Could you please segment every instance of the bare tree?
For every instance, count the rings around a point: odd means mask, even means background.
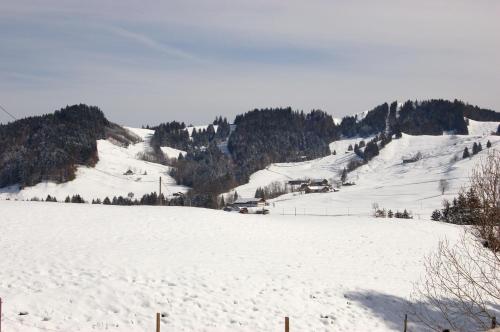
[[[483,240],[489,248],[496,252],[500,252],[500,151],[496,150],[491,150],[488,154],[478,165],[473,171],[470,180],[471,187],[479,201],[479,207],[477,215],[477,224],[473,229],[475,236]]]
[[[465,207],[469,212],[473,210],[475,223],[466,229],[459,242],[452,245],[447,240],[440,243],[437,251],[425,259],[425,273],[423,279],[415,284],[412,300],[413,313],[418,320],[429,328],[438,331],[451,328],[455,331],[483,331],[491,327],[492,318],[500,316],[500,209],[500,155],[499,151],[493,151],[476,166],[470,178],[471,189],[478,197],[477,204]]]
[[[446,241],[440,243],[437,251],[425,259],[425,277],[421,282],[416,284],[412,297],[414,313],[419,322],[436,331],[441,331],[446,328],[456,331],[484,331],[490,327],[492,319],[500,313],[498,307],[500,303],[500,256],[485,247],[474,237],[470,233],[465,233],[457,244],[453,245]]]
[[[449,189],[449,182],[445,179],[441,179],[439,182],[438,187],[442,194],[443,195],[444,195],[445,191]]]

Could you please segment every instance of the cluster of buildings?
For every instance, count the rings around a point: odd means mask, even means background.
[[[339,190],[331,185],[327,179],[299,179],[297,180],[292,180],[288,181],[288,186],[290,186],[292,192],[317,193],[335,192]],[[270,204],[263,198],[244,198],[240,197],[235,201],[223,209],[229,211],[237,211],[241,213],[249,213],[266,214],[270,211],[266,208]]]
[[[289,180],[288,185],[292,187],[292,191],[300,191],[306,193],[324,193],[334,191],[338,191],[338,189],[333,188],[327,179],[298,179],[296,180]]]
[[[237,211],[241,213],[249,213],[264,214],[268,214],[269,210],[265,207],[270,204],[263,198],[239,198],[229,206],[223,210],[230,211]]]

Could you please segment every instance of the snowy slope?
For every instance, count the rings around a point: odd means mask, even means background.
[[[496,133],[497,129],[500,124],[500,122],[481,122],[468,119],[469,123],[468,127],[469,135],[491,135],[491,133]]]
[[[60,184],[49,182],[43,182],[31,187],[27,187],[21,190],[17,187],[0,188],[0,199],[30,199],[34,197],[44,198],[49,194],[62,201],[68,195],[80,194],[86,200],[97,198],[103,199],[107,196],[111,197],[120,195],[126,196],[131,192],[139,199],[143,194],[158,191],[159,179],[161,175],[163,184],[162,192],[169,194],[187,189],[176,185],[174,180],[168,174],[169,167],[145,161],[139,159],[139,154],[146,152],[151,149],[148,142],[154,131],[145,129],[126,128],[141,137],[143,141],[125,148],[114,144],[107,140],[98,140],[97,144],[99,160],[95,167],[78,166],[76,174],[76,178],[72,181]],[[133,171],[133,175],[123,175],[129,170]]]
[[[348,151],[348,146],[359,142],[363,139],[357,138],[337,141],[330,144],[330,151],[336,151],[336,155],[331,155],[321,158],[308,161],[292,163],[276,163],[272,164],[265,169],[258,171],[251,175],[249,183],[240,186],[234,189],[231,193],[235,191],[242,197],[253,197],[257,188],[271,183],[276,181],[281,182],[286,182],[293,179],[316,178],[325,178],[329,180],[333,178],[337,178],[339,173],[355,155],[352,151]]]
[[[177,149],[170,147],[160,147],[160,148],[165,156],[165,157],[170,159],[174,159],[178,158],[180,154],[184,156],[188,153],[187,152],[182,150]]]
[[[155,312],[163,312],[162,331],[283,331],[283,316],[290,316],[293,331],[400,331],[405,311],[405,301],[422,270],[422,257],[437,246],[437,240],[447,237],[453,242],[461,228],[452,225],[425,221],[397,220],[378,220],[366,217],[344,217],[340,218],[242,215],[202,209],[173,207],[131,207],[54,203],[0,201],[0,253],[0,292],[3,302],[3,328],[10,332],[53,331],[87,331],[102,330],[132,332],[154,330]]]
[[[469,135],[417,136],[403,135],[403,138],[394,140],[381,150],[380,154],[365,165],[350,173],[347,180],[356,182],[356,186],[344,187],[338,192],[302,195],[294,193],[281,196],[271,201],[271,212],[277,214],[356,214],[369,215],[372,211],[372,204],[376,203],[382,208],[397,210],[410,209],[417,218],[428,218],[434,209],[439,208],[444,198],[451,199],[466,184],[470,171],[486,152],[486,141],[491,140],[494,149],[500,149],[500,136]],[[339,173],[353,156],[353,152],[345,153],[349,145],[360,141],[360,139],[338,141],[331,144],[329,149],[337,151],[337,155],[301,163],[273,164],[266,169],[252,174],[249,183],[235,188],[240,196],[253,197],[257,187],[267,185],[274,181],[284,182],[291,179],[312,178],[339,178]],[[465,147],[472,151],[473,142],[482,143],[483,151],[469,159],[462,160],[462,154]],[[442,196],[438,189],[438,184],[441,179],[446,179],[451,187]],[[404,164],[401,160],[410,158],[420,152],[424,158],[414,163]],[[472,124],[479,133],[492,124],[482,125]]]

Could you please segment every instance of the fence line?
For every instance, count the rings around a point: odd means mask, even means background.
[[[342,209],[314,208],[292,207],[294,208],[275,208],[273,213],[285,216],[295,216],[338,217],[350,216],[367,217],[375,217],[373,209],[365,212],[360,212],[358,208],[347,207]],[[423,213],[421,210],[417,213],[410,209],[406,207],[406,208],[389,209],[385,209],[387,213],[390,209],[394,213],[398,212],[402,212],[405,210],[415,219],[421,219],[422,216],[426,216],[430,218],[430,213]],[[377,217],[384,219],[384,218],[391,219],[391,218],[387,216],[385,217]],[[340,210],[345,210],[342,212],[337,212]]]
[[[161,314],[156,312],[156,332],[161,332]],[[284,319],[285,332],[290,332],[290,320],[288,316],[285,316]],[[30,324],[26,324],[25,322],[21,322],[21,325],[32,327],[43,330],[48,331],[57,331],[49,328],[39,327]],[[407,332],[408,324],[408,314],[405,314],[403,322],[403,332]],[[494,315],[491,319],[491,329],[496,329],[497,325],[496,317]],[[0,297],[0,332],[2,331],[2,300]],[[6,317],[4,319],[12,322],[19,323]],[[449,331],[451,330],[445,329],[442,331]]]

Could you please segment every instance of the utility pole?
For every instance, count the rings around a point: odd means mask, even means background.
[[[160,175],[159,180],[159,193],[158,197],[159,205],[161,205],[161,191],[162,179]]]

